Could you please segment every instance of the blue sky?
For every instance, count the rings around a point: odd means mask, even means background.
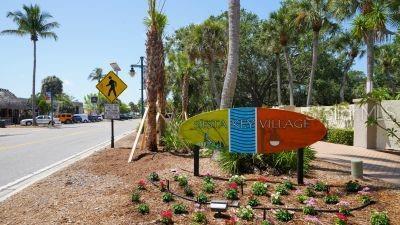
[[[0,4],[0,30],[17,28],[5,14],[9,11],[20,10],[23,4],[38,4],[41,8],[54,16],[54,20],[60,23],[61,27],[55,30],[59,37],[57,42],[51,39],[39,40],[37,58],[37,82],[36,91],[40,90],[40,83],[43,78],[50,75],[56,75],[64,81],[64,91],[79,100],[83,100],[83,96],[89,93],[96,92],[95,83],[87,80],[89,73],[96,67],[101,67],[107,73],[111,68],[108,63],[116,61],[122,69],[119,75],[127,83],[128,89],[119,97],[125,102],[138,101],[140,97],[140,76],[132,78],[128,76],[130,65],[139,61],[139,57],[145,54],[145,28],[142,21],[146,15],[147,5],[147,0],[71,0],[65,1],[43,0],[32,1],[26,0],[2,0]],[[0,88],[7,88],[20,97],[28,97],[31,91],[33,52],[33,46],[28,37],[0,36]],[[167,34],[171,34],[174,30],[191,23],[199,23],[211,15],[215,15],[227,10],[228,0],[167,0],[164,8],[168,18]],[[279,8],[280,0],[242,0],[241,4],[243,8],[255,13],[262,18],[267,18],[269,13]],[[364,60],[359,60],[353,68],[364,71],[365,65]]]

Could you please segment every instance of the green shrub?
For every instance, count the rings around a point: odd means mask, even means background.
[[[132,202],[139,203],[140,201],[140,197],[141,197],[139,192],[134,192],[133,194],[132,192],[131,200]]]
[[[179,186],[184,187],[188,185],[188,180],[187,176],[183,175],[179,175],[177,178],[177,180],[179,184]]]
[[[164,135],[161,139],[161,140],[164,144],[165,148],[165,150],[172,152],[187,152],[187,148],[192,149],[193,145],[190,144],[182,139],[178,134],[179,128],[182,122],[180,119],[173,119],[168,123],[167,124],[166,129]]]
[[[283,184],[286,188],[288,190],[294,190],[294,185],[291,181],[287,180],[283,182]]]
[[[387,212],[380,212],[374,211],[371,215],[370,219],[371,225],[389,225],[390,223],[389,216],[388,218]]]
[[[206,194],[202,193],[198,193],[200,194],[196,197],[196,201],[199,203],[204,204],[208,202],[208,198]]]
[[[192,219],[193,222],[201,224],[205,224],[207,223],[207,219],[205,214],[202,212],[197,211],[199,212],[194,212]]]
[[[149,174],[149,180],[154,182],[155,181],[159,181],[159,175],[155,172],[153,172]]]
[[[212,182],[204,182],[203,185],[203,191],[207,193],[214,193],[215,188],[215,184]]]
[[[292,220],[293,218],[293,214],[291,213],[287,210],[281,209],[279,209],[277,210],[275,215],[277,220],[283,222],[287,222]]]
[[[138,209],[139,213],[144,214],[148,214],[149,212],[149,206],[147,204],[143,203],[144,204],[140,204],[137,209]]]
[[[360,200],[362,203],[363,204],[368,204],[372,202],[370,201],[372,201],[370,196],[366,195],[362,195],[361,197],[360,195]]]
[[[193,197],[194,195],[194,193],[192,189],[189,185],[186,185],[184,188],[184,192],[186,196]]]
[[[316,195],[316,194],[313,188],[311,187],[306,187],[305,191],[304,192],[307,197],[315,197]]]
[[[281,195],[278,191],[277,193],[271,195],[271,203],[275,205],[282,205]]]
[[[260,205],[260,201],[255,197],[251,196],[248,201],[248,204],[246,204],[252,206],[250,207],[255,207],[259,205]]]
[[[297,160],[297,156],[296,151],[288,152],[284,152],[272,154],[253,154],[255,155],[245,154],[231,153],[226,149],[222,149],[219,158],[219,163],[222,169],[227,172],[234,174],[252,172],[256,169],[263,171],[269,168],[273,168],[281,173],[285,173],[296,170]],[[310,164],[315,158],[315,151],[308,147],[304,151],[304,172],[307,173],[310,168]]]
[[[227,199],[232,200],[237,200],[238,198],[238,191],[235,189],[228,189],[224,194]]]
[[[254,217],[254,210],[249,206],[243,207],[243,206],[239,208],[237,214],[238,217],[244,220],[251,221]]]
[[[245,182],[245,177],[243,176],[236,175],[232,176],[229,180],[229,183],[233,183],[233,182],[239,185],[243,185]]]
[[[328,143],[329,142],[338,144],[342,144],[351,146],[353,145],[354,131],[349,129],[334,129],[330,128],[327,133],[326,139]]]
[[[280,184],[276,186],[276,192],[280,194],[281,195],[287,195],[289,194],[288,191],[287,187],[283,184]]]
[[[304,204],[304,202],[308,200],[310,198],[308,196],[304,195],[298,195],[296,198],[298,202]]]
[[[316,215],[317,213],[317,212],[313,206],[304,206],[303,209],[303,213],[306,215]]]
[[[174,214],[182,214],[187,213],[187,211],[186,206],[180,203],[176,204],[174,204],[172,208],[173,208],[173,210]]]
[[[271,225],[274,224],[269,221],[265,220],[261,222],[261,225]]]
[[[328,195],[324,197],[324,202],[327,204],[337,204],[339,201],[339,197],[336,195]]]
[[[324,192],[328,191],[328,185],[325,183],[319,181],[314,185],[314,189],[319,192]]]
[[[163,194],[162,198],[163,202],[169,202],[173,201],[173,195],[171,193],[167,192]]]
[[[346,183],[346,191],[349,192],[353,193],[357,192],[361,189],[361,185],[359,184],[357,180],[355,181],[350,181]]]
[[[262,196],[267,194],[267,184],[257,181],[253,183],[252,187],[252,191],[254,195],[258,196]]]

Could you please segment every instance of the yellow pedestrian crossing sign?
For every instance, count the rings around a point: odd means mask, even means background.
[[[110,71],[96,86],[97,89],[107,98],[110,103],[114,102],[117,98],[127,87],[127,85],[112,71]]]

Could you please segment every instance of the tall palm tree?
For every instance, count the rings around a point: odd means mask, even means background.
[[[32,91],[32,113],[33,125],[36,125],[35,108],[36,110],[35,101],[36,92],[35,94],[36,72],[36,50],[37,41],[41,38],[52,38],[56,41],[58,39],[57,35],[51,31],[55,28],[59,28],[59,24],[56,22],[47,22],[52,16],[46,12],[42,12],[38,5],[23,5],[23,12],[19,11],[9,12],[7,13],[7,17],[12,19],[16,23],[18,27],[17,29],[3,30],[0,34],[6,35],[29,36],[33,44],[33,68]]]
[[[365,52],[362,48],[362,45],[361,40],[355,37],[350,33],[348,32],[344,32],[337,36],[338,37],[334,40],[333,47],[340,52],[340,56],[338,56],[344,60],[345,60],[345,64],[341,80],[340,91],[339,95],[340,97],[340,101],[343,102],[345,101],[345,90],[347,82],[348,74],[349,71],[354,62],[357,57],[361,57],[363,56]]]
[[[321,30],[325,27],[333,26],[333,24],[330,20],[331,16],[327,9],[327,0],[301,0],[297,6],[297,11],[296,24],[301,28],[307,31],[311,29],[313,34],[312,43],[312,65],[309,80],[307,99],[306,105],[309,106],[312,104],[312,97],[313,85],[318,63],[318,53],[320,34]]]
[[[350,0],[346,1],[340,0],[329,0],[329,7],[335,17],[339,19],[339,20],[352,19],[352,34],[358,38],[362,38],[367,48],[367,74],[366,93],[370,93],[373,88],[374,59],[374,50],[376,42],[383,41],[390,35],[395,33],[388,30],[387,25],[389,24],[393,27],[397,27],[400,21],[395,19],[399,17],[398,10],[395,10],[397,4],[400,4],[395,0],[389,0],[385,1],[381,0]]]
[[[220,109],[227,108],[232,107],[233,99],[236,87],[236,83],[238,74],[239,66],[239,50],[240,28],[240,0],[229,0],[229,10],[228,14],[229,22],[229,39],[228,62],[227,69],[226,73],[222,93]]]
[[[188,46],[191,47],[195,47],[198,49],[191,51],[195,56],[206,64],[208,68],[208,73],[210,81],[211,92],[214,97],[214,100],[217,107],[221,106],[220,105],[221,99],[221,94],[218,90],[217,81],[215,75],[214,69],[216,61],[225,57],[226,57],[226,35],[225,28],[224,24],[219,21],[216,21],[208,19],[202,24],[195,26],[192,33],[190,35],[195,46]]]
[[[147,77],[146,81],[148,113],[147,118],[146,141],[146,149],[150,151],[158,151],[157,142],[157,129],[156,122],[157,108],[156,101],[157,103],[158,80],[159,82],[158,75],[163,72],[164,58],[164,54],[162,46],[159,42],[162,41],[162,32],[166,25],[166,17],[157,10],[156,5],[156,0],[148,0],[149,5],[148,16],[145,20],[145,24],[147,27],[146,56],[147,54]]]
[[[291,106],[294,106],[294,94],[293,92],[294,88],[293,81],[294,77],[288,46],[293,41],[294,37],[293,29],[294,31],[294,24],[291,20],[292,18],[291,13],[287,4],[283,4],[281,8],[276,12],[271,13],[267,27],[267,31],[272,38],[278,39],[280,45],[283,51],[284,57],[287,65],[289,85],[289,101]]]
[[[392,93],[396,94],[398,89],[398,84],[396,84],[396,80],[394,76],[394,74],[398,69],[400,65],[400,57],[398,53],[398,49],[392,47],[394,46],[390,45],[383,45],[385,46],[381,46],[378,50],[378,54],[376,58],[377,68],[381,74],[385,75],[386,77],[385,82],[390,88]]]
[[[102,73],[104,72],[103,71],[102,68],[95,68],[90,74],[89,73],[88,80],[93,81],[101,82],[99,81],[106,75]]]

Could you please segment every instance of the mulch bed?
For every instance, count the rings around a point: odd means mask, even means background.
[[[127,161],[133,140],[133,134],[117,142],[117,149],[107,149],[78,162],[23,190],[0,204],[0,218],[1,224],[62,224],[66,223],[81,224],[157,224],[161,211],[170,209],[173,204],[180,202],[187,205],[189,213],[184,215],[173,215],[174,224],[190,224],[196,205],[190,202],[176,198],[174,202],[168,203],[163,203],[161,198],[162,192],[147,181],[147,190],[142,191],[142,200],[150,205],[150,214],[142,215],[137,212],[137,204],[131,203],[131,194],[136,188],[139,179],[146,179],[151,172],[157,172],[162,179],[167,178],[171,180],[171,189],[183,195],[183,191],[172,178],[173,174],[170,170],[175,169],[180,173],[186,174],[193,189],[197,193],[201,191],[202,178],[193,177],[188,171],[192,170],[193,159],[174,155],[167,153],[159,153],[153,156],[149,155],[129,165]],[[353,216],[349,217],[350,224],[368,225],[372,210],[387,211],[392,223],[397,225],[400,220],[400,190],[397,188],[378,180],[362,180],[361,185],[371,187],[373,199],[377,200],[377,203],[358,211],[353,211]],[[342,199],[351,202],[354,207],[357,200],[355,196],[343,194],[343,186],[350,178],[348,168],[318,160],[313,163],[313,168],[306,180],[307,182],[324,181],[333,186],[332,191],[342,195]],[[210,173],[214,176],[229,178],[228,174],[221,171],[217,163],[207,158],[202,158],[200,164],[202,174]],[[226,181],[217,181],[216,193],[208,196],[215,198],[223,198],[223,194],[226,189]],[[208,208],[202,207],[207,216],[208,224],[225,224],[224,220],[216,220]],[[332,224],[335,213],[323,213],[318,215],[323,224]],[[290,196],[283,196],[284,207],[289,206],[301,206],[294,202],[294,195],[291,191]],[[304,216],[301,212],[296,212],[293,221],[284,224],[306,224],[303,220]],[[265,176],[272,181],[281,181],[288,179],[295,181],[295,177],[276,176]],[[239,195],[241,202],[246,203],[250,192],[251,181],[244,189],[246,196]],[[240,224],[259,224],[262,216],[262,211],[257,210],[255,222],[243,222]],[[259,197],[264,206],[272,206],[268,197]],[[318,206],[323,206],[321,198],[317,198]],[[236,209],[230,209],[229,214],[234,215]],[[258,178],[258,174],[245,176],[247,177]],[[274,190],[275,184],[271,184],[270,192]],[[273,216],[269,211],[268,216]]]

